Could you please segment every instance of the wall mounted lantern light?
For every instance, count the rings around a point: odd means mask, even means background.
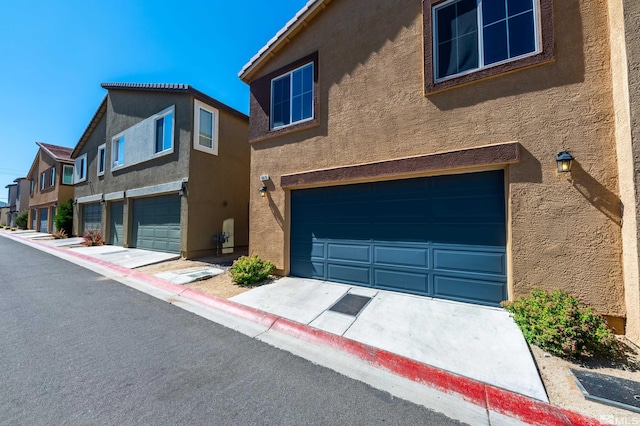
[[[180,197],[183,197],[185,195],[186,191],[186,186],[185,182],[183,182],[180,189],[178,193]]]
[[[261,197],[265,197],[267,192],[267,188],[265,184],[263,184],[260,188],[259,190]]]
[[[557,161],[557,171],[560,173],[567,173],[571,171],[572,162],[574,158],[565,150],[558,153],[556,161]]]

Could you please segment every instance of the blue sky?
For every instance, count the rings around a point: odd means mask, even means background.
[[[106,1],[76,0],[22,0],[3,2],[0,11],[0,201],[6,201],[7,193],[5,186],[18,177],[26,176],[37,152],[36,141],[71,147],[75,145],[95,112],[106,92],[99,85],[104,82],[176,83],[190,84],[201,91],[243,112],[248,114],[249,88],[236,77],[239,71],[259,49],[303,7],[307,0],[184,0],[177,2],[162,0],[112,0]]]

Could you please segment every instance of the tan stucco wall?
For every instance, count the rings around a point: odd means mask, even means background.
[[[272,261],[286,274],[288,258],[288,217],[287,194],[278,186],[282,174],[427,154],[517,140],[523,148],[521,162],[507,168],[509,231],[508,255],[510,298],[525,295],[535,287],[550,289],[564,288],[605,315],[625,316],[624,290],[621,269],[621,236],[615,136],[608,31],[607,3],[582,0],[554,1],[556,62],[424,97],[423,92],[423,66],[421,1],[390,0],[373,4],[364,0],[333,2],[256,74],[255,79],[313,52],[319,50],[320,126],[252,144],[251,188],[259,186],[259,174],[271,175],[269,196],[261,199],[257,191],[251,191],[250,226],[250,252]],[[559,176],[555,170],[555,155],[566,147],[576,159],[571,176]]]
[[[218,154],[214,155],[196,150],[192,148],[190,156],[188,193],[189,207],[187,256],[192,257],[215,252],[215,245],[211,241],[211,237],[223,231],[224,220],[233,220],[233,242],[235,249],[246,248],[249,243],[248,207],[250,186],[249,179],[250,148],[248,142],[248,122],[221,110],[219,120],[219,143]]]

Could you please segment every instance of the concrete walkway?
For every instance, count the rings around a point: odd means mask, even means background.
[[[301,278],[285,277],[271,284],[265,285],[234,297],[230,300],[412,359],[448,371],[543,401],[548,401],[545,390],[528,347],[519,329],[506,312],[500,309],[410,295]],[[346,294],[352,294],[371,297],[371,301],[355,316],[327,310]]]

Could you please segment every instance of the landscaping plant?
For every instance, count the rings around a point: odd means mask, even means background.
[[[15,218],[15,223],[17,227],[23,229],[27,229],[28,215],[28,211],[23,211],[17,215],[16,220]]]
[[[102,237],[101,232],[97,230],[89,230],[84,232],[82,236],[84,240],[81,244],[85,246],[99,246],[104,245],[104,241]]]
[[[241,286],[246,286],[266,279],[272,272],[275,266],[272,262],[262,260],[257,256],[242,256],[234,262],[230,270],[230,275],[235,283]]]
[[[64,229],[56,229],[53,234],[53,237],[56,239],[64,239],[68,238],[68,236]]]
[[[54,218],[55,227],[59,230],[63,230],[67,236],[72,234],[73,220],[73,215],[72,200],[71,199],[60,203],[57,208],[56,214]]]
[[[535,289],[530,297],[521,297],[512,302],[506,301],[501,304],[512,316],[524,335],[527,341],[554,355],[566,358],[592,357],[597,354],[612,358],[620,355],[619,344],[614,335],[607,325],[603,317],[596,314],[592,308],[583,306],[573,297],[564,291],[558,290],[549,293],[540,289]]]

